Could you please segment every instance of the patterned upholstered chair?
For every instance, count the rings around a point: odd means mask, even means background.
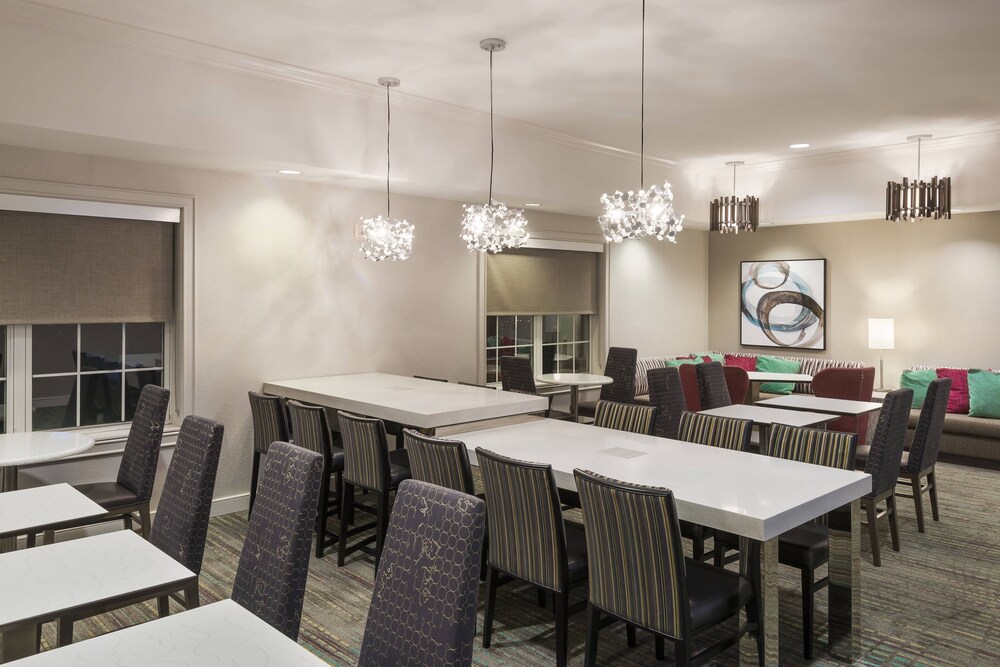
[[[575,470],[576,483],[581,497],[588,551],[590,555],[588,628],[585,663],[588,667],[595,665],[599,630],[606,624],[601,620],[602,613],[655,634],[658,659],[663,657],[664,638],[674,640],[677,665],[687,665],[709,659],[750,631],[756,633],[759,662],[763,665],[763,638],[758,629],[759,608],[749,581],[739,574],[684,557],[674,497],[670,490],[622,483],[587,471]],[[749,623],[696,655],[692,655],[692,641],[695,636],[737,615],[741,609],[746,611]],[[622,558],[623,551],[631,557]]]
[[[650,404],[658,408],[653,432],[655,436],[671,439],[676,439],[681,415],[685,409],[685,400],[678,369],[674,367],[660,367],[647,370],[647,378],[649,389]]]
[[[612,378],[614,382],[601,386],[600,400],[611,401],[622,403],[633,403],[635,396],[635,376],[637,360],[637,350],[633,348],[610,347],[604,369],[604,374]],[[596,401],[581,402],[578,407],[579,415],[593,417],[596,412]]]
[[[262,470],[256,511],[251,515],[233,586],[232,599],[293,640],[297,640],[310,558],[311,544],[322,480],[326,477],[322,455],[288,443],[278,442],[272,444]]]
[[[489,520],[488,531],[490,544],[487,573],[487,595],[483,633],[483,648],[490,647],[497,587],[512,580],[522,580],[554,594],[557,667],[566,667],[568,648],[569,589],[587,582],[587,561],[584,528],[577,524],[564,522],[556,485],[551,466],[514,460],[477,447],[476,452],[484,483]]]
[[[835,398],[860,401],[871,401],[875,375],[875,367],[851,368],[832,367],[822,369],[815,374],[811,387],[813,394],[820,397]],[[826,425],[827,430],[841,431],[857,433],[859,450],[866,445],[869,422],[869,414],[857,416],[844,416]]]
[[[732,405],[732,403],[724,370],[720,362],[698,363],[695,367],[698,388],[698,392],[701,409],[705,410]]]
[[[324,408],[320,406],[307,405],[294,400],[287,400],[287,406],[292,428],[296,436],[296,445],[323,455],[325,472],[318,502],[315,548],[316,558],[322,558],[327,548],[335,546],[339,541],[339,534],[329,529],[329,521],[338,515],[343,499],[343,474],[345,462],[344,450],[333,445],[333,440]],[[331,488],[331,477],[333,477],[333,488]]]
[[[389,521],[390,493],[397,489],[401,482],[411,477],[407,449],[389,451],[383,422],[378,419],[357,416],[343,411],[338,411],[338,418],[344,445],[344,491],[338,545],[338,566],[343,566],[346,556],[359,550],[374,557],[377,574]],[[354,495],[355,486],[376,496],[376,508],[355,502]],[[349,528],[356,509],[374,514],[375,522]],[[347,540],[373,528],[375,532],[350,545]]]
[[[749,388],[749,376],[745,369],[735,366],[723,366],[723,370],[730,398],[732,404],[742,404],[746,402]]]
[[[256,392],[248,391],[249,399],[253,424],[253,446],[252,475],[250,491],[249,510],[251,514],[255,500],[261,457],[265,456],[272,441],[289,441],[289,428],[287,414],[283,398]]]
[[[596,405],[596,411],[594,417],[594,426],[629,432],[652,435],[656,422],[657,407],[650,405],[628,404],[611,401],[599,400]]]
[[[392,511],[381,566],[377,575],[360,652],[358,667],[382,667],[388,665],[433,665],[441,667],[469,667],[472,662],[477,613],[480,562],[485,526],[485,502],[464,493],[409,479],[400,484]]]
[[[922,534],[925,530],[922,494],[929,493],[933,521],[939,520],[936,474],[935,470],[951,384],[951,378],[940,378],[932,381],[929,385],[909,450],[903,452],[899,477],[910,484],[915,507],[918,529]],[[922,485],[924,479],[928,480],[926,486]],[[905,498],[910,496],[898,493]]]

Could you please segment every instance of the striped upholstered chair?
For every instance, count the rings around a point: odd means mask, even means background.
[[[414,480],[401,482],[393,508],[380,569],[376,579],[358,662],[359,667],[381,667],[389,665],[433,665],[443,667],[468,667],[472,664],[480,565],[479,559],[485,530],[485,503],[464,493]],[[424,548],[428,545],[448,545],[440,549]]]
[[[587,471],[575,470],[576,484],[580,494],[586,529],[587,548],[590,555],[588,626],[585,665],[592,667],[596,661],[598,635],[604,614],[628,624],[630,645],[634,626],[655,634],[657,658],[663,658],[664,638],[675,642],[676,665],[685,665],[708,660],[752,630],[756,634],[759,660],[763,665],[763,641],[757,625],[759,610],[750,582],[740,574],[684,557],[674,498],[670,490],[622,483]],[[736,637],[728,636],[693,656],[692,641],[695,636],[737,615],[743,608],[750,622],[737,630]]]
[[[925,531],[922,493],[929,493],[933,521],[939,521],[936,474],[935,470],[946,410],[952,382],[950,378],[940,378],[929,383],[909,451],[903,451],[899,479],[908,482],[911,486],[919,533]],[[923,478],[927,480],[926,486],[921,485]]]
[[[732,404],[724,370],[721,362],[698,363],[695,367],[701,410],[705,410],[728,406]]]
[[[277,441],[289,441],[289,431],[288,418],[283,398],[256,392],[248,391],[253,425],[253,453],[249,507],[251,514],[255,502],[261,457],[265,456],[271,443]]]
[[[685,409],[685,400],[679,372],[676,367],[659,367],[647,370],[647,379],[649,390],[650,404],[657,408],[656,420],[653,432],[655,436],[671,439],[676,439],[681,415]]]
[[[601,386],[600,400],[611,401],[622,403],[632,403],[635,398],[635,377],[637,361],[637,350],[633,348],[610,347],[604,369],[604,374],[612,378],[614,382]],[[588,401],[579,404],[578,411],[581,416],[593,417],[596,413],[596,402]]]
[[[432,484],[476,496],[471,467],[466,446],[461,441],[425,436],[412,429],[404,429],[404,442],[409,458],[412,479]]]
[[[577,524],[564,522],[552,466],[510,459],[478,447],[476,453],[484,484],[489,520],[488,524],[489,550],[487,573],[487,595],[483,632],[483,648],[490,647],[497,587],[510,581],[522,580],[554,594],[557,667],[566,667],[568,643],[569,587],[587,583],[587,561],[584,528]]]
[[[632,404],[601,400],[597,402],[594,418],[594,426],[629,432],[652,435],[656,422],[657,407],[650,405]]]

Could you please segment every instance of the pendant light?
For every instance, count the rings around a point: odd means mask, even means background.
[[[759,222],[759,199],[749,195],[743,198],[736,198],[736,167],[746,164],[742,161],[730,161],[725,164],[733,167],[733,195],[729,197],[720,197],[712,201],[710,207],[710,231],[716,231],[722,233],[732,233],[737,234],[741,231],[753,232],[757,230]]]
[[[386,89],[387,132],[386,137],[386,156],[387,160],[386,177],[386,215],[367,218],[363,218],[362,229],[363,242],[360,249],[365,258],[377,262],[387,259],[404,260],[411,256],[414,226],[403,219],[392,219],[391,214],[390,183],[390,169],[391,165],[390,142],[391,113],[389,103],[389,90],[400,85],[399,79],[388,77],[378,78],[378,84]]]
[[[917,141],[917,179],[911,182],[905,177],[900,183],[889,180],[886,191],[886,219],[893,221],[906,220],[913,221],[931,219],[951,219],[951,192],[950,177],[933,177],[930,182],[920,180],[921,152],[921,142],[933,138],[929,133],[907,137],[907,141]]]
[[[509,209],[504,203],[494,201],[492,196],[494,164],[494,122],[493,99],[493,54],[506,48],[505,40],[494,38],[488,38],[480,41],[480,48],[489,53],[490,71],[490,176],[489,193],[486,204],[465,206],[461,237],[467,244],[469,250],[474,251],[498,253],[505,249],[523,247],[528,241],[529,235],[526,229],[527,222],[521,209]]]

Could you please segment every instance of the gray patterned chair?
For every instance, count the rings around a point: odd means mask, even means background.
[[[732,404],[727,382],[722,364],[718,362],[696,363],[695,369],[701,409],[705,410],[728,406]]]
[[[621,620],[629,626],[629,644],[634,645],[634,628],[638,627],[655,634],[657,658],[663,659],[664,639],[674,640],[677,665],[705,662],[735,644],[746,633],[755,632],[759,663],[764,664],[762,633],[758,631],[759,608],[750,581],[739,574],[684,557],[675,503],[671,490],[623,483],[587,471],[575,470],[574,474],[582,502],[588,551],[590,557],[588,627],[584,664],[593,667],[596,663],[599,630],[607,624],[601,614],[609,616],[608,621]],[[737,615],[743,609],[750,622],[693,656],[692,639]]]
[[[651,435],[655,426],[657,407],[651,406],[622,403],[611,401],[599,400],[596,405],[594,420],[594,426],[628,432]]]
[[[297,641],[310,558],[311,543],[322,479],[329,476],[324,475],[323,456],[289,443],[277,442],[272,444],[262,470],[256,511],[250,516],[246,537],[235,576],[232,599],[293,640]]]
[[[897,494],[903,497],[913,497],[919,533],[925,532],[922,493],[928,493],[933,521],[939,521],[939,512],[937,492],[936,466],[950,391],[952,382],[950,378],[941,378],[930,382],[921,410],[919,418],[909,450],[903,452],[899,479],[911,484],[911,495]],[[928,480],[926,486],[922,485],[924,479]]]
[[[660,367],[651,369],[647,373],[647,381],[650,404],[658,408],[653,432],[655,436],[671,439],[677,439],[680,418],[685,409],[685,399],[678,369],[673,367]]]
[[[277,441],[289,441],[289,427],[287,414],[283,398],[256,392],[248,391],[253,427],[253,453],[249,508],[251,514],[256,497],[256,490],[259,474],[260,460],[262,456],[266,456],[270,443]]]
[[[571,587],[586,584],[587,572],[586,542],[583,527],[577,524],[564,522],[558,493],[551,466],[511,459],[477,447],[477,459],[482,475],[489,518],[488,532],[490,545],[487,572],[487,594],[482,642],[483,648],[489,648],[491,641],[497,588],[511,581],[522,580],[554,595],[557,667],[566,667],[568,648],[569,591]]]
[[[485,528],[485,502],[462,492],[408,479],[400,484],[393,508],[380,567],[376,579],[358,662],[359,667],[412,666],[469,667],[472,663],[479,581],[480,558]]]
[[[635,377],[637,362],[637,350],[633,348],[610,347],[603,373],[613,379],[612,384],[602,385],[599,400],[613,401],[623,403],[633,403],[636,393]],[[580,416],[594,417],[596,410],[596,401],[589,401],[578,404],[578,411]]]

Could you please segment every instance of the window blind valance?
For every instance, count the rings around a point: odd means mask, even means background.
[[[597,269],[598,253],[589,252],[538,249],[520,249],[487,256],[486,269],[487,315],[597,314]]]
[[[173,223],[10,211],[0,211],[0,324],[40,324],[126,322],[161,322],[173,320],[174,300],[174,227]]]

